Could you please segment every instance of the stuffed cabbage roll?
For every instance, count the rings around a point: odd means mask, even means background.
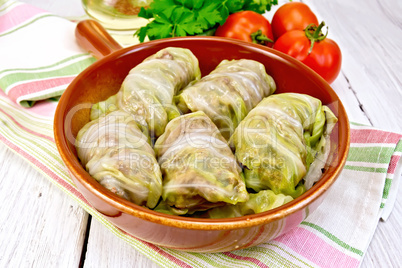
[[[162,204],[157,207],[156,211],[170,210],[171,214],[189,214],[214,207],[248,201],[248,195],[240,167],[227,143],[209,117],[202,111],[183,115],[168,122],[165,133],[157,139],[154,147],[163,176],[163,183]]]
[[[329,142],[329,135],[337,119],[327,106],[323,106],[320,100],[307,95],[294,93],[274,94],[266,98],[250,112],[237,128],[230,140],[230,145],[235,152],[236,157],[243,167],[247,187],[257,192],[268,189],[272,190],[276,194],[291,195],[294,199],[305,191],[305,187],[301,182],[320,151],[329,146],[324,145]]]
[[[173,96],[182,88],[192,81],[200,78],[201,74],[198,63],[198,60],[190,50],[182,48],[168,47],[147,58],[141,63],[132,69],[124,80],[118,93],[105,101],[94,105],[91,115],[91,119],[95,119],[100,115],[115,109],[122,109],[132,114],[137,122],[140,123],[143,129],[148,129],[152,136],[160,136],[163,132],[168,121],[180,115],[179,111],[173,102]]]
[[[249,200],[243,203],[238,203],[235,205],[226,205],[221,207],[213,208],[199,215],[202,218],[228,218],[244,216],[264,212],[273,209],[289,202],[294,199],[290,196],[282,194],[276,194],[270,190],[263,190],[257,193],[253,193],[249,194]]]
[[[275,81],[266,73],[264,65],[256,61],[245,59],[240,60],[225,60],[220,63],[214,71],[186,87],[175,99],[178,107],[184,113],[199,111],[205,112],[219,128],[223,136],[228,139],[240,122],[248,113],[253,108],[265,97],[273,93],[276,89]]]
[[[149,137],[142,132],[138,124],[130,114],[121,110],[118,110],[102,116],[86,124],[79,132],[76,139],[76,147],[78,156],[81,162],[91,176],[107,189],[120,196],[139,205],[144,205],[150,208],[154,208],[160,199],[162,191],[162,177],[160,168],[155,157],[154,151],[149,142]]]

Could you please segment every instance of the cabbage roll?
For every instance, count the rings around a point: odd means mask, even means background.
[[[121,197],[139,205],[144,205],[150,208],[154,208],[157,204],[161,196],[162,190],[162,175],[147,133],[143,133],[138,124],[131,115],[126,112],[121,110],[117,110],[109,113],[87,123],[79,132],[76,139],[76,147],[78,156],[81,162],[91,176],[107,189]]]
[[[199,215],[199,217],[204,218],[228,218],[244,216],[264,212],[273,209],[289,202],[294,199],[290,196],[282,194],[276,194],[270,190],[263,190],[257,193],[249,193],[249,200],[243,203],[238,203],[235,205],[226,205],[221,207],[213,208]]]
[[[266,73],[264,65],[256,61],[245,59],[239,60],[225,60],[220,63],[214,71],[199,80],[192,83],[184,89],[175,97],[175,101],[180,110],[184,113],[199,111],[205,112],[219,128],[223,136],[228,139],[240,122],[263,98],[268,96],[276,91],[276,86],[274,80]]]
[[[329,135],[337,119],[328,107],[323,105],[320,100],[307,95],[294,93],[273,94],[263,100],[255,107],[240,124],[230,139],[230,145],[234,151],[237,159],[243,167],[247,187],[252,189],[256,192],[269,189],[275,193],[289,195],[295,198],[305,192],[305,187],[302,181],[313,162],[324,148],[329,149],[325,144],[329,142]]]
[[[163,183],[162,204],[158,206],[157,211],[170,210],[171,214],[184,215],[227,204],[234,204],[247,201],[248,196],[241,170],[229,146],[209,117],[202,111],[186,114],[174,119],[168,123],[165,133],[157,139],[154,147],[163,176]]]
[[[91,119],[95,119],[100,115],[116,109],[122,109],[132,114],[137,122],[141,125],[143,129],[148,129],[152,136],[160,136],[163,132],[168,121],[180,115],[179,111],[173,102],[173,97],[180,89],[184,87],[192,81],[200,78],[201,74],[198,63],[198,60],[190,50],[182,48],[168,47],[157,52],[132,69],[124,80],[118,93],[105,101],[94,105],[91,114]]]

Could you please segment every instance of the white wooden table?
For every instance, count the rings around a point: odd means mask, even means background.
[[[154,263],[139,253],[123,241],[117,238],[99,223],[91,219],[85,211],[41,174],[1,143],[0,148],[0,214],[0,263],[9,267],[157,267]],[[324,20],[330,28],[329,37],[338,43],[343,53],[342,73],[332,85],[344,104],[351,121],[368,124],[387,130],[402,133],[402,116],[399,116],[402,100],[402,1],[398,0],[379,1],[375,0],[304,0],[321,20]],[[399,187],[399,196],[388,222],[380,222],[362,263],[362,267],[402,267],[402,187]],[[23,1],[60,15],[72,18],[78,18],[84,14],[79,0],[62,1],[58,0],[25,0]],[[273,11],[266,15],[271,18]],[[54,215],[54,217],[45,217],[45,215]]]

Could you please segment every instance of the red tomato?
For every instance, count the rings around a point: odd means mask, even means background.
[[[304,31],[298,30],[294,30],[284,33],[275,43],[273,48],[277,50],[285,53],[301,61],[315,71],[329,83],[331,83],[335,80],[339,73],[341,68],[342,57],[340,49],[337,43],[322,34],[321,29],[324,25],[322,22],[318,27],[309,27]]]
[[[224,24],[218,27],[215,33],[215,36],[227,37],[260,44],[266,45],[272,47],[273,41],[273,36],[270,22],[262,15],[258,13],[251,11],[239,11],[241,12],[234,13],[228,16],[228,17]]]
[[[288,2],[277,9],[272,19],[272,27],[273,33],[275,40],[277,39],[286,32],[292,30],[304,30],[308,25],[313,24],[318,25],[319,24],[316,16],[306,4],[299,2]]]

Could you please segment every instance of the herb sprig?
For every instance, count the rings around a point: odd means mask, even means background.
[[[137,16],[149,19],[154,19],[145,26],[136,31],[134,35],[139,37],[140,42],[143,42],[147,36],[151,40],[172,37],[182,36],[201,35],[216,28],[218,25],[222,25],[230,14],[245,10],[250,10],[261,14],[270,10],[272,5],[278,5],[278,0],[225,0],[221,1],[207,0],[154,0],[148,9],[142,8]]]

